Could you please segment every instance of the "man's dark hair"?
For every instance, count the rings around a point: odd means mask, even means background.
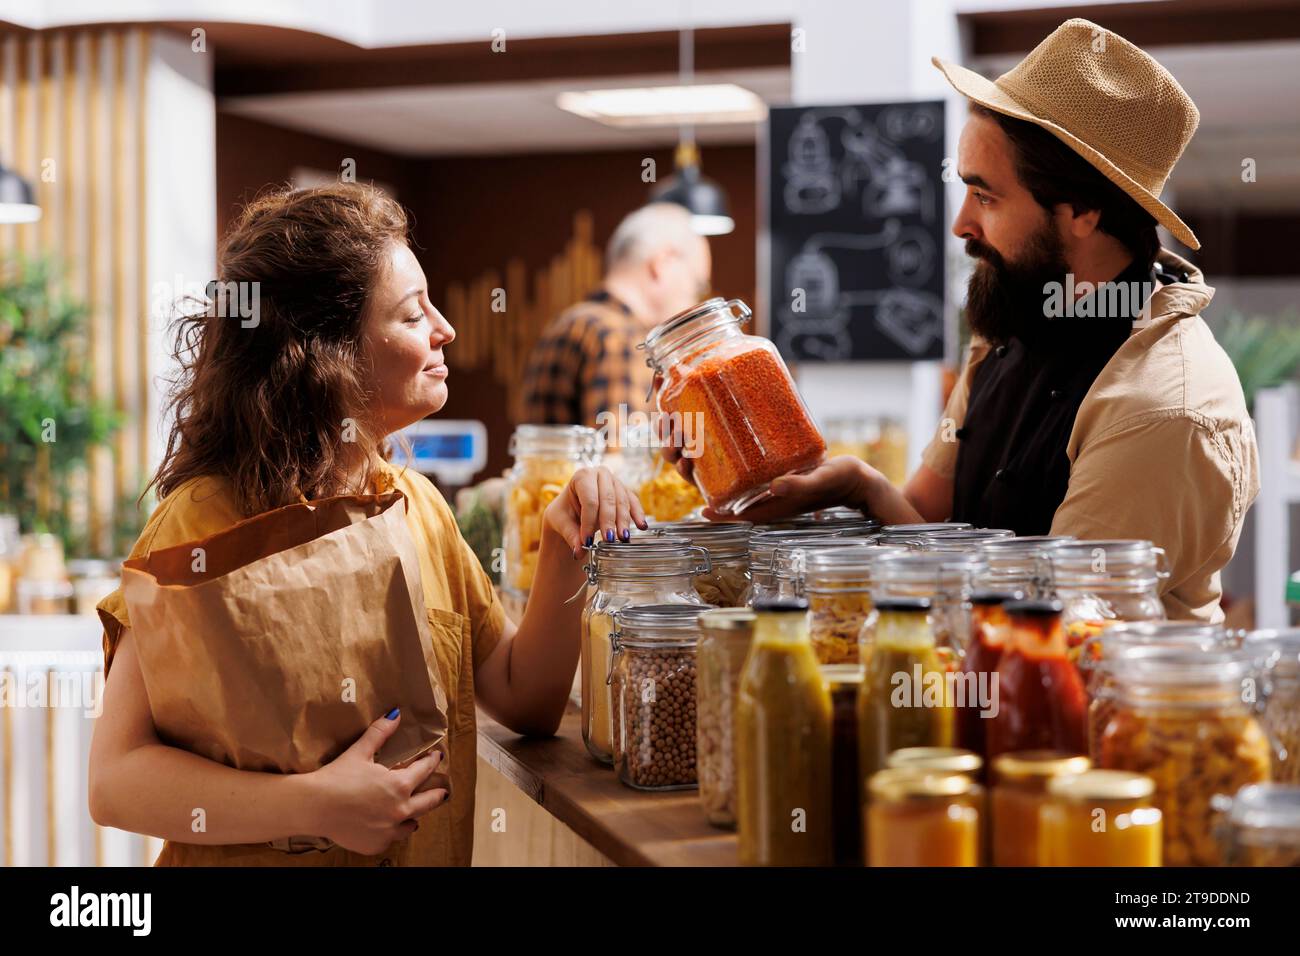
[[[1035,124],[999,113],[972,101],[971,113],[996,120],[1016,150],[1016,167],[1018,179],[1030,192],[1038,203],[1050,213],[1057,204],[1069,204],[1077,214],[1087,210],[1100,210],[1098,228],[1121,242],[1142,266],[1150,268],[1159,249],[1155,218],[1087,161],[1050,132]]]

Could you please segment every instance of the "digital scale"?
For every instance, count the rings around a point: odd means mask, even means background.
[[[412,452],[408,466],[421,473],[435,478],[441,488],[462,487],[471,483],[474,475],[485,467],[487,459],[487,433],[483,422],[471,420],[445,420],[436,418],[422,420],[389,437],[403,436],[410,444]]]

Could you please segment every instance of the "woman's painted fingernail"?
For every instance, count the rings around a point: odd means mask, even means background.
[[[386,719],[391,720],[395,720],[400,713],[400,709],[396,707],[391,710],[385,715]]]
[[[585,546],[589,548],[593,546],[593,541],[594,539],[592,535],[588,535],[585,541]]]
[[[630,530],[625,528],[621,533],[621,537],[624,542],[630,542]]]
[[[606,529],[606,538],[607,542],[612,543],[615,539],[615,534],[613,529]]]

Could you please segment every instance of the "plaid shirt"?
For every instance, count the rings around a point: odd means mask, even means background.
[[[637,346],[644,338],[644,330],[626,306],[604,290],[598,290],[570,308],[548,325],[535,345],[525,370],[519,422],[530,424],[573,424],[597,427],[596,415],[607,410],[616,413],[620,404],[626,404],[629,411],[649,411],[646,399],[653,375]]]

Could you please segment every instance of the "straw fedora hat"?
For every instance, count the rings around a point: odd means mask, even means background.
[[[1152,57],[1117,34],[1077,17],[1064,22],[1008,72],[992,81],[959,65],[932,57],[932,62],[958,92],[993,111],[1035,124],[1049,131],[1115,183],[1183,243],[1195,250],[1201,246],[1193,232],[1159,197],[1175,165],[1198,125],[1200,112],[1173,76]]]

